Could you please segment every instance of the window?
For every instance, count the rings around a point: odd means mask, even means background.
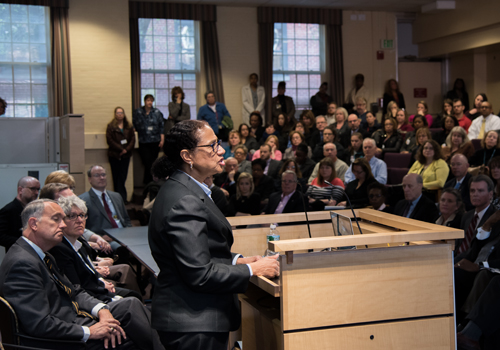
[[[155,98],[155,105],[167,118],[168,114],[168,104],[171,100],[171,89],[176,86],[180,86],[185,94],[185,102],[189,104],[191,109],[191,118],[196,118],[196,75],[199,65],[198,54],[199,50],[198,37],[198,22],[191,20],[154,19],[146,19],[140,18],[139,23],[140,49],[141,81],[141,102],[146,94],[152,94]]]
[[[48,86],[50,66],[49,12],[47,7],[19,5],[0,4],[0,97],[7,101],[8,105],[5,117],[49,117],[49,94]]]
[[[324,26],[317,24],[289,23],[274,23],[274,30],[273,61],[273,91],[276,91],[279,82],[284,80],[287,84],[286,89],[286,95],[292,96],[297,110],[309,108],[309,103],[310,97],[316,94],[321,83],[321,73],[325,72],[324,55]]]

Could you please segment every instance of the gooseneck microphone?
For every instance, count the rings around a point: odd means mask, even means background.
[[[301,196],[304,208],[304,212],[305,212],[307,226],[308,228],[309,238],[312,238],[311,234],[310,225],[308,217],[307,207],[304,198],[303,189],[301,184],[299,183],[301,182],[297,182],[297,185],[300,186],[301,190],[300,195]]]
[[[359,224],[358,218],[357,218],[352,206],[352,205],[348,196],[344,188],[343,190],[344,194],[346,198],[350,208],[352,212],[357,225],[359,230],[360,234],[362,234],[362,231]],[[333,184],[325,180],[324,179],[324,183],[325,183],[333,187],[336,187]],[[341,186],[336,186],[339,187]]]

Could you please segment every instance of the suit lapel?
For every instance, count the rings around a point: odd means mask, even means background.
[[[92,203],[95,208],[98,208],[99,212],[104,216],[107,221],[111,224],[111,223],[107,214],[105,210],[103,205],[95,192],[91,189],[89,191],[89,195],[91,199]]]
[[[41,264],[43,269],[46,271],[52,281],[57,284],[57,281],[52,273],[49,269],[44,261],[42,261],[37,253],[25,240],[21,238],[17,242],[26,252],[34,257],[39,264]]]

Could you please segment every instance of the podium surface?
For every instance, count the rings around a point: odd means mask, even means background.
[[[463,231],[400,217],[368,209],[355,210],[363,233],[361,236],[354,223],[355,236],[334,237],[329,212],[310,213],[311,239],[302,213],[228,218],[232,225],[279,223],[280,241],[265,243],[269,226],[234,230],[233,251],[249,256],[263,253],[266,248],[280,253],[280,277],[274,280],[252,277],[253,286],[240,298],[242,306],[242,336],[244,349],[283,349],[290,350],[310,348],[335,349],[455,349],[453,258],[454,240],[463,237]],[[350,250],[334,249],[351,246],[359,248]],[[344,210],[338,212],[352,217],[352,212]],[[333,251],[322,251],[332,247]]]

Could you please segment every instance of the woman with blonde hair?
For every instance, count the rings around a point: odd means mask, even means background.
[[[400,110],[397,103],[394,101],[392,101],[388,103],[387,108],[387,112],[384,116],[383,114],[383,121],[390,118],[396,118],[397,111]]]
[[[67,185],[73,192],[77,184],[74,178],[74,177],[63,170],[58,170],[53,172],[52,172],[46,177],[44,185],[50,184],[53,183],[59,183]]]
[[[349,129],[347,121],[348,117],[348,113],[346,109],[342,107],[338,107],[335,114],[336,120],[336,122],[332,125],[336,128],[337,132],[337,138],[339,141],[342,137],[342,135],[349,131]]]
[[[234,153],[237,146],[241,144],[241,137],[239,132],[235,130],[233,130],[229,132],[228,141],[228,145],[223,149],[225,150],[224,159],[226,159],[230,157],[234,157]]]
[[[264,143],[264,144],[268,144],[271,148],[271,159],[278,160],[276,161],[281,161],[283,156],[281,152],[278,148],[279,146],[279,140],[277,136],[275,135],[269,135]],[[260,158],[260,149],[253,154],[252,160],[254,160]]]
[[[463,154],[468,158],[472,157],[475,152],[475,149],[466,132],[461,126],[455,126],[451,131],[446,139],[446,146],[442,146],[442,152],[444,160],[449,163],[454,154],[460,153]]]
[[[412,123],[415,116],[416,115],[420,115],[425,117],[428,123],[428,126],[431,127],[433,123],[433,119],[432,115],[428,114],[428,106],[426,102],[424,101],[419,101],[417,104],[417,112],[415,115],[411,115],[409,118],[409,122]]]
[[[108,158],[110,163],[115,193],[116,191],[121,195],[124,202],[128,204],[127,197],[127,193],[125,183],[127,178],[130,160],[135,143],[135,131],[133,125],[128,120],[122,107],[116,107],[114,111],[114,116],[107,126],[106,135],[107,143],[109,147],[108,152]]]
[[[228,216],[241,216],[260,215],[260,202],[261,198],[260,194],[254,192],[254,184],[252,175],[243,171],[238,178],[236,185],[236,194],[234,194],[229,198]]]

